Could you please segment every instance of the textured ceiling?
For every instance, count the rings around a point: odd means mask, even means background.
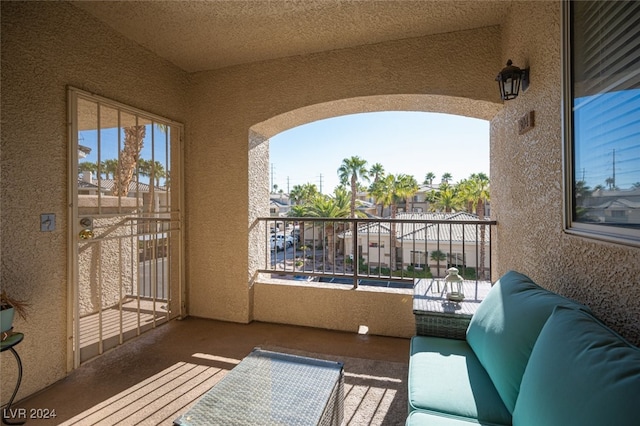
[[[175,1],[71,1],[74,5],[88,12],[128,38],[189,72],[215,69],[239,64],[337,49],[432,34],[449,32],[500,24],[511,2],[506,0],[438,1],[416,0],[221,0]]]

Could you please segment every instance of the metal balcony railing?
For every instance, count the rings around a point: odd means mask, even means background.
[[[478,220],[476,216],[465,213],[425,213],[419,214],[403,214],[394,219],[384,218],[375,219],[349,218],[258,218],[264,225],[267,248],[263,266],[258,272],[271,273],[273,277],[298,280],[352,284],[354,288],[364,285],[411,288],[418,279],[445,277],[448,267],[456,267],[465,281],[488,281],[491,276],[491,227],[497,224],[491,220]]]

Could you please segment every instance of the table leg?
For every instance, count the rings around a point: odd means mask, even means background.
[[[22,425],[27,421],[10,422],[6,416],[7,413],[10,413],[11,404],[12,404],[17,394],[19,387],[21,383],[22,375],[22,365],[21,360],[19,356],[13,347],[9,348],[9,349],[13,354],[16,359],[18,366],[18,377],[16,385],[12,395],[7,405],[2,411],[2,423],[8,425]]]

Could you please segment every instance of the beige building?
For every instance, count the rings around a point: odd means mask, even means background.
[[[352,113],[390,110],[439,112],[490,120],[492,219],[497,221],[492,234],[492,268],[494,280],[511,268],[526,273],[541,285],[589,305],[605,321],[636,344],[640,343],[640,251],[637,234],[627,230],[616,238],[571,225],[565,193],[563,106],[571,101],[562,89],[567,69],[562,60],[564,25],[561,1],[466,1],[396,2],[300,2],[283,9],[275,2],[1,2],[2,65],[1,194],[1,287],[32,304],[30,319],[14,324],[26,337],[18,348],[25,368],[18,399],[30,395],[65,377],[77,364],[77,223],[74,187],[77,112],[69,108],[78,94],[96,103],[114,101],[122,112],[132,111],[171,126],[176,156],[171,175],[180,254],[175,258],[174,313],[244,323],[257,320],[355,332],[364,323],[372,334],[407,337],[415,333],[410,293],[274,284],[257,272],[266,260],[265,231],[256,218],[269,216],[269,139],[280,132],[316,120]],[[502,102],[494,79],[509,58],[520,67],[530,67],[530,86],[515,99]],[[55,214],[54,228],[41,232],[41,214]],[[520,123],[534,110],[536,123],[526,132],[519,131]],[[15,379],[14,367],[2,362],[2,381]],[[11,390],[2,386],[2,404]]]
[[[429,268],[434,277],[443,277],[447,268],[451,266],[476,270],[481,263],[480,259],[483,258],[486,270],[490,269],[489,258],[489,225],[484,226],[485,237],[483,240],[480,227],[475,224],[479,219],[476,215],[465,213],[400,213],[395,218],[399,220],[417,221],[392,224],[388,222],[376,222],[359,226],[357,234],[358,256],[371,268],[390,268],[394,259],[396,269],[421,268]],[[349,230],[340,234],[339,238],[344,240],[345,256],[353,256],[353,232]],[[433,251],[442,253],[442,258],[438,262],[438,256],[432,256]],[[432,221],[455,221],[455,223],[447,224],[442,222],[434,223]],[[390,256],[393,248],[396,252],[396,257]],[[473,224],[464,224],[459,221],[475,222]]]

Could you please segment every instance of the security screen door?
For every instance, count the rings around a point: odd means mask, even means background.
[[[157,326],[181,315],[183,271],[182,247],[181,144],[182,125],[75,89],[69,89],[70,142],[70,250],[70,274],[73,283],[69,296],[73,306],[69,333],[73,338],[73,367]]]

